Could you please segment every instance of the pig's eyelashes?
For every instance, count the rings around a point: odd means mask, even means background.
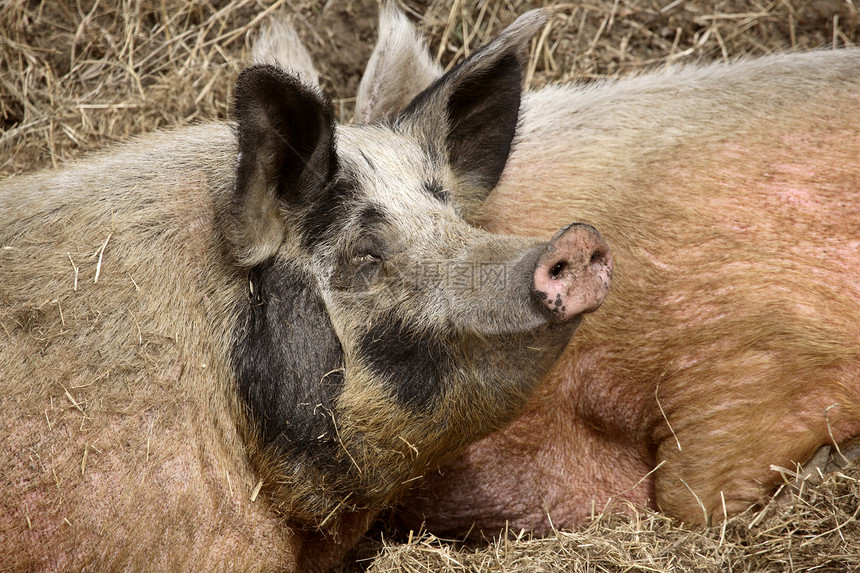
[[[346,253],[349,258],[350,263],[354,266],[359,266],[370,263],[379,262],[384,260],[384,254],[387,250],[385,241],[375,235],[369,234],[361,236],[347,248]]]
[[[378,262],[382,262],[382,256],[375,253],[366,252],[355,255],[353,258],[353,264],[359,266],[363,266],[370,263]]]

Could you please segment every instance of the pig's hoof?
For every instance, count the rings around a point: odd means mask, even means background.
[[[787,488],[781,488],[775,498],[777,503],[783,504],[791,501],[791,492],[799,490],[804,483],[816,484],[821,482],[827,474],[835,472],[860,461],[860,439],[843,445],[837,448],[826,445],[821,447],[803,464],[795,475],[794,479],[790,481]]]
[[[860,439],[841,446],[838,450],[834,449],[831,451],[826,465],[823,471],[825,474],[837,471],[860,461]]]

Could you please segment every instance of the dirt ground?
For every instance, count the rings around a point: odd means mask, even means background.
[[[3,0],[0,4],[0,177],[51,167],[139,133],[229,116],[233,80],[247,60],[248,48],[261,22],[271,14],[288,14],[316,61],[341,121],[350,121],[356,88],[376,36],[377,0],[195,0]],[[530,8],[552,5],[553,15],[547,28],[532,43],[533,62],[527,79],[533,87],[561,81],[592,82],[665,66],[761,55],[772,52],[852,46],[860,43],[860,3],[856,0],[592,0],[569,2],[508,0],[398,0],[400,6],[428,39],[431,52],[446,66],[453,65]],[[382,521],[343,566],[344,571],[695,571],[848,571],[860,567],[860,471],[829,476],[821,486],[804,488],[795,504],[757,509],[713,528],[687,529],[654,513],[642,512],[633,517],[601,516],[585,531],[563,532],[545,540],[512,535],[505,539],[466,544],[388,529]]]

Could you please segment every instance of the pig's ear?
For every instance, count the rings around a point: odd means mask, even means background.
[[[524,69],[527,63],[526,49],[530,39],[547,21],[546,11],[534,10],[523,15],[494,40],[474,53],[459,66],[443,76],[415,98],[404,111],[396,125],[426,143],[432,154],[440,154],[450,167],[457,181],[457,188],[452,191],[469,219],[499,180],[509,155],[517,127]]]
[[[334,131],[335,125],[331,106],[317,90],[277,67],[268,65],[256,65],[243,70],[237,81],[235,101],[238,130],[239,153],[233,198],[230,207],[228,233],[239,263],[251,267],[275,254],[283,239],[286,227],[284,212],[312,201],[332,179],[337,168]]]
[[[380,13],[378,39],[360,84],[356,102],[355,118],[358,123],[369,124],[390,118],[395,119],[412,99],[443,74],[443,68],[432,59],[426,47],[404,14],[396,8],[392,2],[386,2]]]
[[[280,15],[271,18],[262,26],[258,36],[254,41],[251,52],[253,63],[258,64],[269,64],[276,65],[301,79],[304,83],[319,89],[319,74],[314,65],[313,60],[286,16]]]

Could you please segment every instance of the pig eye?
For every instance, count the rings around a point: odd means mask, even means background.
[[[383,261],[379,251],[373,250],[361,250],[354,253],[351,258],[348,270],[346,270],[348,289],[355,293],[367,290],[378,284],[383,274]]]
[[[354,256],[352,260],[355,264],[360,265],[382,261],[381,255],[370,252],[364,252]]]
[[[383,250],[381,241],[374,237],[362,237],[354,244],[350,250],[350,260],[353,265],[362,266],[370,263],[381,262],[383,259]]]

